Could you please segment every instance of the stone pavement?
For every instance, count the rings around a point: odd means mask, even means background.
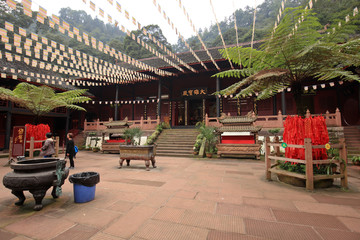
[[[311,192],[274,181],[269,182],[264,179],[264,163],[256,160],[216,159],[206,160],[202,159],[157,157],[158,168],[145,171],[144,161],[131,161],[132,166],[118,169],[118,155],[87,152],[81,151],[70,174],[86,171],[95,171],[100,173],[100,182],[96,187],[95,200],[83,204],[74,203],[72,185],[67,179],[63,187],[63,195],[56,200],[52,199],[49,190],[43,202],[45,208],[38,212],[33,212],[34,201],[30,193],[26,192],[27,199],[22,207],[14,206],[16,199],[1,183],[0,192],[0,240],[15,239],[80,239],[129,239],[133,240],[148,239],[173,239],[186,240],[191,239],[318,239],[360,239],[360,168],[352,166],[349,181],[350,190],[344,191],[337,187]],[[0,177],[10,171],[9,167],[2,167],[6,160],[0,160]]]

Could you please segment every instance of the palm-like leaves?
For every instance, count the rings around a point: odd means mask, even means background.
[[[213,75],[221,78],[226,77],[232,77],[243,79],[216,94],[230,95],[234,94],[237,98],[249,96],[256,94],[258,100],[269,98],[277,93],[287,87],[301,87],[301,83],[311,80],[315,78],[321,81],[327,81],[335,79],[339,79],[347,81],[360,81],[360,77],[352,72],[345,69],[348,66],[360,66],[360,38],[354,39],[342,44],[337,44],[339,39],[345,40],[352,28],[344,26],[334,34],[320,34],[319,30],[321,26],[316,18],[310,10],[303,10],[298,9],[288,9],[285,15],[273,36],[264,41],[259,50],[255,49],[236,47],[228,49],[229,56],[230,60],[237,64],[242,66],[242,69],[229,70]],[[221,50],[222,55],[226,57],[225,51]],[[299,19],[304,19],[300,23]],[[239,51],[241,58],[239,60]]]
[[[13,91],[5,88],[0,87],[0,99],[9,100],[31,111],[38,117],[47,113],[58,107],[64,107],[76,110],[86,111],[84,108],[77,105],[76,104],[84,102],[90,100],[90,98],[82,96],[86,91],[85,89],[70,90],[70,91],[60,93],[56,93],[52,88],[45,86],[37,86],[26,83],[19,83]]]

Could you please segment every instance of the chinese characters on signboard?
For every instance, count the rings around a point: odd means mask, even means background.
[[[18,156],[24,156],[25,152],[25,148],[26,134],[25,136],[26,131],[25,126],[14,126],[13,129],[13,137],[12,154],[11,154],[13,158],[16,158]]]
[[[194,88],[192,89],[187,89],[182,91],[182,97],[190,97],[203,96],[207,95],[207,89],[205,88]]]

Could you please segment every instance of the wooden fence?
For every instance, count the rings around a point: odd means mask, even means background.
[[[29,157],[27,158],[31,159],[34,158],[34,152],[37,151],[41,151],[41,148],[35,148],[35,143],[41,143],[46,140],[34,140],[34,137],[31,137],[30,141],[27,141],[25,142],[30,144],[29,148],[26,148],[24,153],[29,152]],[[59,137],[57,136],[54,141],[55,147],[55,157],[58,157],[59,155]],[[9,161],[10,161],[12,154],[12,147],[13,141],[12,137],[10,137],[10,141],[9,156]]]
[[[265,164],[266,168],[265,172],[267,180],[271,180],[271,173],[282,174],[282,175],[291,176],[296,178],[305,179],[306,183],[306,190],[314,190],[314,181],[319,180],[326,179],[330,179],[341,178],[341,187],[347,188],[348,186],[346,165],[347,161],[346,147],[345,143],[345,139],[340,139],[339,144],[332,144],[331,147],[335,149],[339,149],[339,160],[332,159],[320,160],[313,160],[312,153],[312,149],[325,148],[325,145],[312,145],[311,139],[307,138],[304,141],[304,145],[296,145],[288,144],[287,147],[298,148],[305,149],[305,160],[295,159],[288,158],[280,156],[279,149],[281,146],[281,142],[270,142],[269,137],[265,138]],[[278,164],[272,164],[271,160],[280,161],[285,161],[295,163],[305,164],[306,173],[302,174],[279,169],[275,168]],[[313,175],[313,165],[316,164],[322,165],[323,164],[331,164],[334,163],[339,166],[340,172],[327,175]],[[273,146],[275,150],[274,154],[270,154],[270,147]]]

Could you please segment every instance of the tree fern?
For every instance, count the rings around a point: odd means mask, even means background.
[[[60,107],[64,107],[75,110],[87,111],[82,107],[75,104],[85,102],[91,99],[82,95],[87,91],[84,89],[78,89],[60,93],[56,93],[54,89],[46,86],[36,86],[31,84],[25,83],[19,83],[13,91],[8,89],[0,87],[0,99],[7,100],[11,101],[31,111],[35,115],[37,119],[41,116],[51,111],[56,108]]]
[[[288,87],[292,87],[298,109],[302,109],[301,104],[302,86],[307,84],[311,84],[312,79],[316,79],[320,81],[340,80],[349,81],[360,81],[360,76],[351,71],[347,71],[346,67],[353,66],[358,67],[360,64],[360,39],[353,34],[356,29],[350,22],[341,21],[341,27],[335,27],[335,31],[331,28],[324,32],[318,20],[312,11],[298,8],[290,8],[285,10],[285,15],[281,21],[274,34],[269,36],[258,49],[245,48],[241,47],[233,47],[228,49],[229,59],[240,66],[241,62],[241,69],[230,70],[215,74],[214,76],[222,78],[228,77],[239,78],[240,81],[216,93],[217,94],[228,95],[234,94],[236,98],[251,96],[256,93],[256,99],[259,100],[268,98]],[[357,23],[359,22],[359,14],[352,19]],[[226,58],[225,50],[220,50],[220,53]]]

